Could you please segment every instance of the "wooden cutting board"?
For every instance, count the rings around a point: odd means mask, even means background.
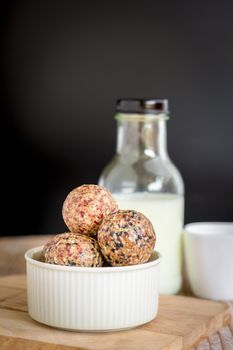
[[[214,333],[225,325],[230,323],[231,314],[229,305],[225,303],[204,300],[181,296],[160,296],[159,313],[155,320],[147,324],[131,330],[115,332],[101,333],[90,333],[72,332],[55,329],[36,322],[31,319],[27,312],[26,291],[26,280],[25,275],[16,275],[14,276],[4,277],[0,278],[0,350],[70,350],[78,349],[81,350],[93,349],[98,350],[108,349],[113,350],[176,350],[192,348],[196,344],[202,339]]]

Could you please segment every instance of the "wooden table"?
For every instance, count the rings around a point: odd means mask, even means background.
[[[3,276],[15,274],[21,274],[26,273],[26,266],[24,256],[25,251],[33,247],[44,245],[47,240],[52,236],[48,235],[39,235],[37,236],[30,236],[4,237],[0,238],[0,276]]]
[[[49,236],[7,237],[0,239],[0,274],[5,277],[0,277],[0,350],[19,350],[28,349],[39,350],[44,349],[48,350],[99,349],[119,350],[123,349],[134,350],[139,349],[174,350],[190,349],[195,347],[199,350],[233,350],[233,328],[230,305],[225,303],[209,301],[181,296],[161,296],[158,317],[153,321],[145,325],[132,330],[118,332],[100,333],[83,333],[63,331],[42,325],[32,320],[27,312],[24,252],[31,247],[42,245],[48,240]]]

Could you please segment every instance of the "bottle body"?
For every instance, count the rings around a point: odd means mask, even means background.
[[[162,253],[163,261],[161,264],[160,281],[160,293],[165,294],[175,294],[180,290],[182,283],[182,251],[181,247],[182,237],[182,232],[184,217],[184,200],[183,196],[172,194],[163,193],[159,194],[155,193],[147,193],[140,192],[128,195],[117,193],[113,193],[114,197],[117,201],[120,209],[133,209],[141,212],[150,219],[156,232],[157,240],[155,249]]]
[[[110,189],[118,203],[120,209],[133,209],[141,212],[150,219],[154,227],[157,237],[155,249],[159,251],[163,256],[163,260],[161,264],[160,283],[160,292],[164,294],[175,294],[180,290],[182,283],[182,254],[181,249],[182,235],[182,231],[184,220],[184,199],[183,195],[184,189],[183,182],[180,174],[168,156],[166,149],[166,125],[167,115],[163,113],[153,114],[118,113],[116,119],[118,120],[117,143],[117,151],[111,162],[106,166],[101,175],[98,183]]]

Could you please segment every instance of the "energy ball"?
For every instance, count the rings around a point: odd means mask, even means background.
[[[80,233],[89,235],[90,234],[96,235],[99,227],[102,221],[105,216],[114,212],[117,211],[118,207],[116,202],[109,190],[101,186],[95,185],[83,185],[78,187],[69,193],[63,204],[62,213],[64,221],[67,226],[71,232]]]
[[[156,235],[150,221],[142,213],[132,210],[120,210],[105,217],[98,231],[98,242],[102,253],[105,259],[113,266],[123,266],[140,264],[148,261],[153,251],[156,240]]]
[[[94,267],[101,267],[103,264],[103,259],[96,240],[89,236],[81,235],[74,233],[62,233],[64,234],[59,234],[50,239],[44,247],[42,254],[44,262],[52,264],[71,266]]]

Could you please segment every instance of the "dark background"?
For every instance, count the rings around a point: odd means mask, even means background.
[[[6,235],[55,233],[65,231],[61,216],[62,203],[68,191],[83,183],[96,183],[101,170],[115,152],[116,126],[113,119],[115,102],[118,97],[168,98],[170,103],[171,119],[168,124],[168,149],[172,159],[182,173],[186,188],[186,222],[203,220],[222,221],[233,221],[232,199],[233,195],[233,117],[232,113],[233,93],[233,1],[227,1],[90,1],[7,1],[2,10],[2,29],[3,33],[2,70],[3,75],[1,133],[1,210],[0,233]]]

